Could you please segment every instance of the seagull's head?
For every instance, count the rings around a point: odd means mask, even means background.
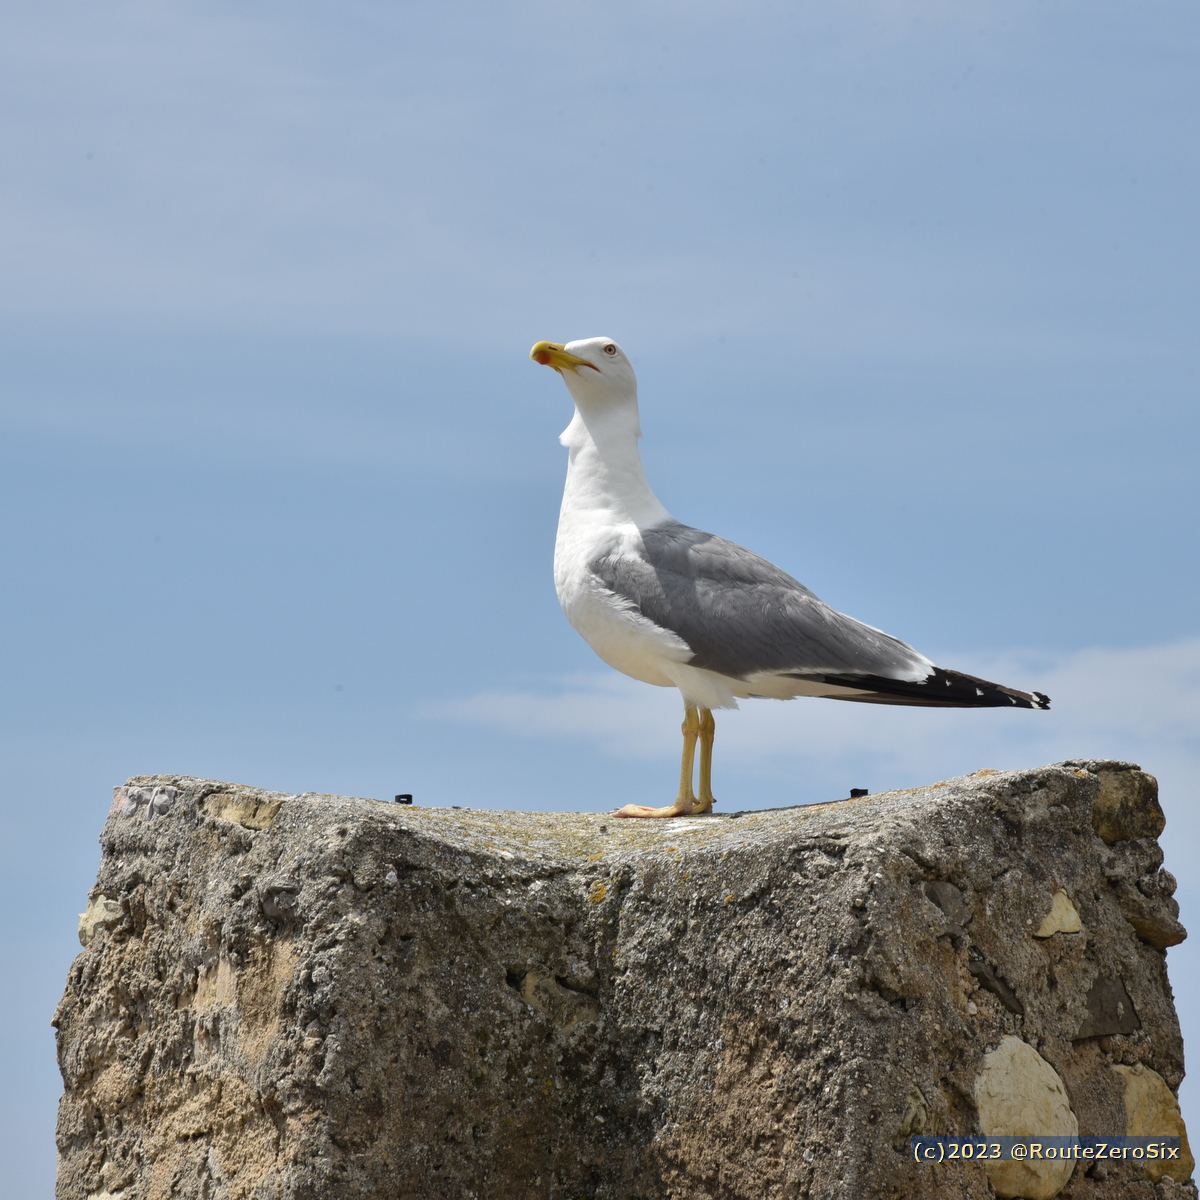
[[[559,372],[577,404],[597,405],[636,397],[636,377],[628,358],[615,341],[605,337],[595,337],[561,344],[542,341],[535,344],[530,353],[530,358]]]

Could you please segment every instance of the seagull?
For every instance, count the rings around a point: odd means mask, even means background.
[[[560,440],[570,453],[556,540],[554,570],[557,594],[568,620],[606,664],[644,683],[679,689],[685,706],[679,796],[665,808],[628,804],[614,815],[635,818],[668,818],[712,812],[711,771],[716,709],[738,708],[738,698],[790,699],[800,696],[910,706],[1049,708],[1049,698],[938,667],[908,644],[835,610],[778,567],[741,546],[677,521],[654,495],[645,476],[638,448],[640,432],[636,377],[627,355],[613,339],[596,337],[563,344],[539,341],[529,357],[562,375],[576,410]],[[698,745],[699,769],[696,792],[692,786]]]

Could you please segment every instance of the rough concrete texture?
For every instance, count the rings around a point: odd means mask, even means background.
[[[1163,951],[1184,937],[1156,838],[1162,827],[1153,779],[1126,763],[1080,761],[1013,773],[982,772],[933,786],[809,808],[641,823],[588,814],[551,815],[427,808],[312,794],[293,796],[171,775],[135,779],[117,791],[67,990],[56,1018],[65,1091],[59,1116],[59,1200],[351,1200],[651,1200],[913,1197],[979,1200],[997,1191],[980,1164],[914,1165],[906,1151],[910,1132],[980,1133],[982,1095],[1012,1123],[1013,1090],[1060,1087],[1081,1134],[1176,1133],[1183,1052]],[[1196,1197],[1192,1183],[1150,1178],[1135,1164],[1074,1170],[1057,1195],[1127,1200]],[[1041,1177],[1000,1194],[1053,1195]],[[1003,1058],[1009,1085],[984,1067]]]

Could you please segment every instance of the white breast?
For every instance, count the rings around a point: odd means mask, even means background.
[[[641,554],[640,530],[673,519],[652,493],[642,471],[637,449],[636,400],[629,407],[611,407],[586,419],[578,412],[561,439],[571,452],[557,533],[554,568],[557,594],[567,618],[603,661],[634,678],[661,686],[675,685],[663,666],[688,662],[692,652],[681,638],[649,621],[631,604],[604,586],[589,565],[607,554]]]

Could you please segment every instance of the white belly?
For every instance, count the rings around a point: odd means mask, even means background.
[[[556,588],[560,603],[569,621],[599,657],[610,666],[634,678],[659,686],[676,686],[675,681],[667,671],[674,666],[684,664],[693,656],[690,648],[681,638],[649,621],[634,606],[604,586],[588,565],[602,555],[620,549],[627,539],[638,539],[636,526],[612,527],[601,530],[582,531],[575,523],[560,523],[554,562]]]

